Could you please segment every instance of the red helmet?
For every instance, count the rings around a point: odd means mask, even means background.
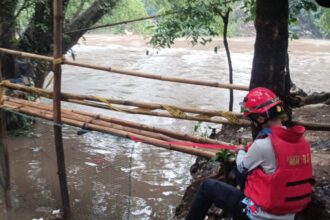
[[[252,114],[262,114],[266,113],[273,107],[277,105],[282,104],[282,101],[270,90],[266,88],[261,87],[257,87],[249,91],[249,92],[245,97],[243,102],[244,112],[244,116],[246,117]]]

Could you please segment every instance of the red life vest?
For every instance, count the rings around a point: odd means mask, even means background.
[[[267,175],[261,168],[254,169],[248,176],[245,186],[244,194],[265,211],[270,213],[279,215],[291,213],[296,213],[304,209],[311,200],[312,186],[312,170],[310,149],[309,145],[303,136],[305,128],[301,126],[295,126],[290,128],[286,128],[278,126],[271,127],[271,133],[269,136],[274,150],[277,163],[277,168],[275,172]]]

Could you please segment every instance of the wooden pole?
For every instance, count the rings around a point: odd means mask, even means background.
[[[107,67],[99,65],[82,63],[74,61],[69,61],[64,59],[61,61],[65,64],[80,67],[98,70],[115,73],[123,75],[133,76],[138,77],[151,79],[163,81],[173,82],[185,84],[204,86],[210,87],[230,89],[245,91],[249,90],[248,86],[230,84],[201,80],[195,80],[177,77],[171,77],[150,73],[141,72],[132,70],[128,70],[115,67]],[[52,62],[53,60],[51,57],[39,55],[34,54],[25,52],[18,51],[2,48],[0,48],[0,52],[11,54],[17,56],[35,59],[39,59]]]
[[[9,208],[11,207],[11,203],[10,188],[11,190],[10,181],[10,164],[9,160],[8,143],[7,125],[6,118],[6,114],[5,112],[2,108],[0,111],[0,134],[1,138],[0,142],[1,164],[3,176],[3,189],[6,206]],[[0,85],[0,106],[2,106],[4,101],[4,87]],[[0,58],[0,81],[2,81],[3,74],[2,71],[2,55]]]
[[[57,159],[57,164],[62,203],[64,215],[64,219],[70,218],[70,205],[66,174],[65,159],[64,154],[62,134],[61,117],[61,78],[62,70],[61,66],[62,52],[62,26],[63,22],[62,17],[62,0],[53,0],[53,39],[54,43],[53,54],[54,59],[53,61],[54,83],[53,111],[54,129],[55,144]]]

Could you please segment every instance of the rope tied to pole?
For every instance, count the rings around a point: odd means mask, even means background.
[[[162,103],[161,107],[171,114],[174,117],[183,119],[187,118],[187,115],[179,109],[169,105],[163,104]]]
[[[63,57],[55,58],[54,58],[52,62],[54,65],[63,64],[64,64],[65,60],[65,57],[61,56]]]
[[[92,96],[95,98],[99,101],[106,104],[110,109],[121,112],[125,112],[123,110],[115,107],[111,104],[107,98],[96,96]]]
[[[233,114],[229,112],[222,111],[218,111],[219,114],[230,122],[234,124],[240,124],[240,119],[236,116]]]

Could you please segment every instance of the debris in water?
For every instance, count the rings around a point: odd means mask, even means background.
[[[99,166],[97,164],[89,162],[85,162],[86,165],[95,167]]]
[[[31,148],[33,153],[37,153],[41,151],[42,149],[42,147],[36,146]]]
[[[83,135],[87,133],[91,131],[90,130],[82,129],[81,129],[77,131],[77,135],[80,135],[78,136]]]
[[[53,209],[54,208],[48,207],[40,206],[42,207],[38,207],[36,210],[36,212],[51,213]]]
[[[52,213],[53,215],[57,215],[60,214],[60,209],[56,209],[58,210],[53,210]]]
[[[99,157],[101,158],[97,158],[93,159],[94,162],[99,165],[100,164],[104,163],[106,160],[105,161],[104,157]]]

